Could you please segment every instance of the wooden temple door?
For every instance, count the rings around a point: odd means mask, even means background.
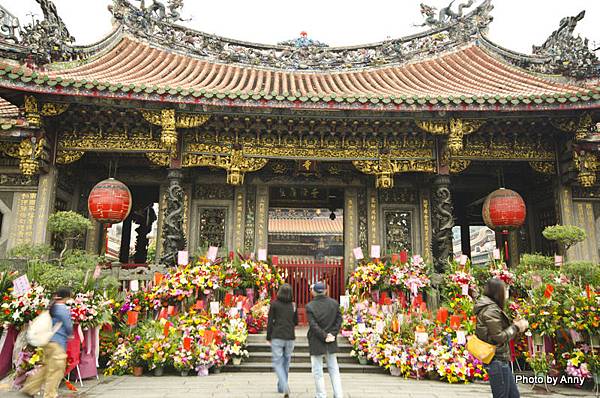
[[[345,291],[344,264],[343,259],[330,259],[319,261],[312,259],[288,259],[280,261],[275,255],[272,259],[273,263],[280,271],[284,278],[285,282],[289,283],[292,287],[294,299],[298,306],[299,324],[307,324],[306,313],[304,307],[311,299],[311,286],[316,282],[321,281],[325,282],[328,289],[328,295],[337,300]]]

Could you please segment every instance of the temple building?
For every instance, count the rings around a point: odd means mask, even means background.
[[[555,31],[529,55],[514,52],[490,41],[486,36],[493,6],[489,0],[456,11],[422,6],[424,33],[362,46],[330,47],[303,34],[297,39],[270,46],[225,38],[179,26],[181,1],[138,6],[125,0],[112,0],[113,32],[93,45],[77,46],[50,0],[38,0],[45,18],[21,29],[9,10],[2,10],[0,48],[0,258],[16,245],[52,242],[46,227],[48,216],[58,210],[72,210],[88,215],[87,200],[91,187],[111,176],[130,187],[134,209],[119,228],[121,240],[118,256],[122,263],[148,263],[149,240],[155,241],[155,262],[174,264],[178,249],[198,252],[217,245],[221,253],[256,253],[262,248],[286,261],[291,257],[309,258],[316,267],[333,260],[347,271],[356,264],[354,248],[360,247],[367,257],[373,244],[384,254],[406,250],[424,255],[440,272],[455,250],[471,255],[471,238],[489,244],[489,233],[469,228],[484,226],[480,210],[487,194],[503,186],[521,194],[527,206],[526,225],[508,235],[511,265],[525,252],[555,253],[553,246],[540,235],[543,228],[557,223],[579,225],[589,237],[569,250],[568,258],[600,262],[600,65],[588,42],[573,33],[584,13],[563,19]],[[97,222],[84,243],[88,250],[103,251],[103,229]],[[460,244],[453,248],[454,227],[460,230]]]

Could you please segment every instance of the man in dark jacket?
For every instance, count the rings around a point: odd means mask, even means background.
[[[342,398],[343,394],[339,369],[336,356],[337,348],[336,337],[340,330],[342,322],[342,316],[337,301],[325,295],[326,287],[323,282],[318,282],[313,285],[312,291],[313,299],[310,303],[306,305],[306,311],[309,323],[308,337],[312,371],[315,380],[316,394],[316,398],[325,398],[326,394],[323,373],[323,357],[325,357],[329,374],[333,389],[335,398]]]

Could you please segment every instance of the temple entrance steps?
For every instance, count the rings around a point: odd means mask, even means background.
[[[270,346],[266,340],[266,334],[249,335],[247,347],[250,357],[244,360],[240,366],[230,365],[224,366],[223,371],[232,372],[272,372]],[[340,370],[341,373],[387,373],[384,369],[378,366],[370,365],[359,365],[357,359],[350,355],[352,348],[347,339],[340,336],[338,342],[338,350],[337,357]],[[296,332],[296,338],[294,350],[291,361],[290,372],[311,372],[311,366],[309,352],[308,342],[305,328],[298,328]],[[324,372],[328,371],[324,363]]]

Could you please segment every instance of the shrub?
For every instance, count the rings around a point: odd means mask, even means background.
[[[589,262],[585,262],[571,262],[567,263],[562,266],[562,272],[570,279],[573,284],[578,284],[583,287],[589,284],[596,287],[600,287],[600,265]]]
[[[555,267],[554,258],[549,256],[545,256],[538,253],[531,254],[527,253],[522,255],[517,270],[523,270],[521,271],[544,269],[550,269]]]
[[[50,232],[56,234],[57,238],[63,242],[63,248],[59,256],[59,261],[61,261],[70,241],[74,241],[80,238],[92,225],[90,220],[75,212],[71,211],[59,211],[49,216],[47,227]]]
[[[30,261],[31,260],[36,260],[47,259],[51,254],[53,250],[51,246],[43,244],[41,245],[22,244],[14,247],[8,252],[8,257],[12,259],[18,259]]]
[[[565,254],[571,246],[586,239],[586,235],[585,231],[581,228],[576,226],[568,225],[555,225],[553,226],[549,226],[544,229],[542,233],[546,239],[556,241],[561,247]]]

